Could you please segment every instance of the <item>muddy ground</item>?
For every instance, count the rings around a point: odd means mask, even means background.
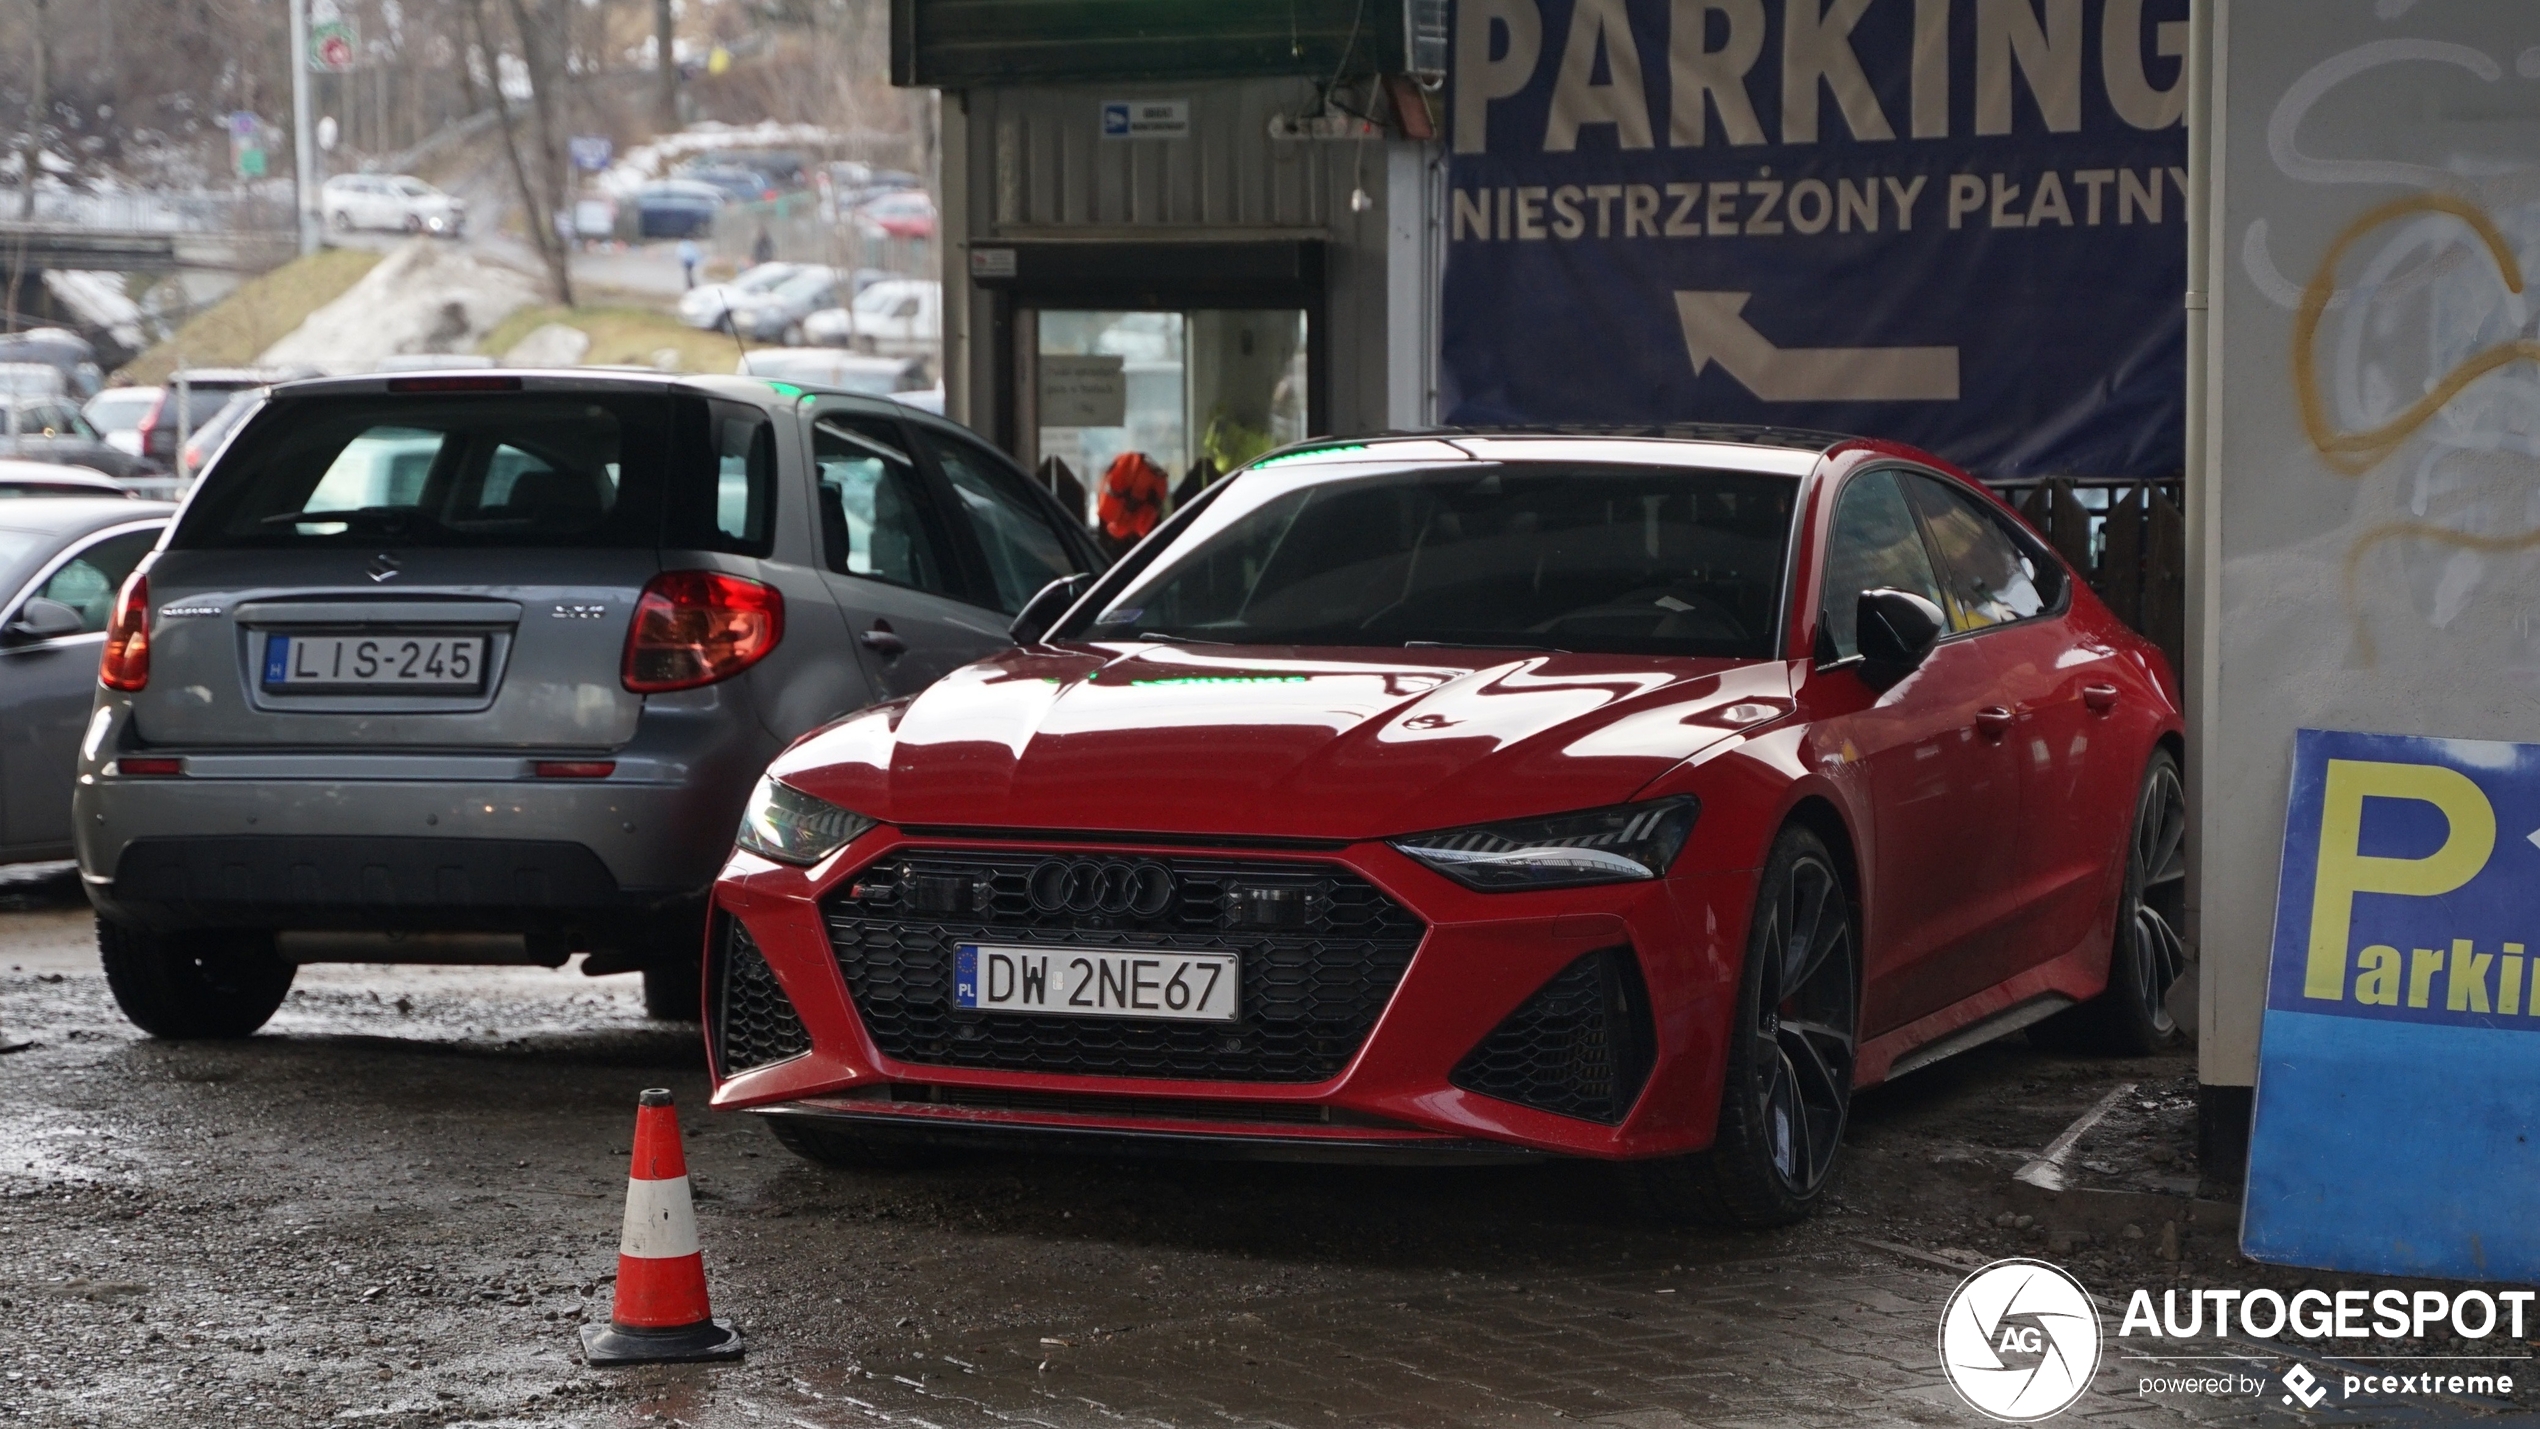
[[[309,967],[266,1033],[240,1043],[160,1043],[138,1036],[112,1007],[72,885],[0,889],[0,1043],[33,1043],[0,1058],[1,1419],[50,1424],[850,1424],[900,1418],[922,1423],[1549,1423],[1565,1416],[1647,1427],[1716,1420],[1696,1403],[1754,1422],[1972,1423],[1929,1372],[1933,1309],[1965,1265],[2022,1252],[2065,1263],[2105,1298],[2136,1284],[2294,1282],[2238,1259],[2221,1202],[2194,1202],[2192,1060],[2066,1060],[2009,1038],[1859,1097],[1849,1163],[1825,1216],[1767,1235],[1665,1229],[1637,1215],[1617,1175],[1596,1165],[1414,1170],[979,1156],[923,1173],[845,1173],[796,1161],[750,1117],[709,1115],[695,1027],[646,1021],[632,980],[544,970]],[[607,1312],[636,1090],[651,1084],[677,1092],[715,1303],[751,1336],[743,1365],[604,1371],[579,1365],[575,1323]],[[2134,1088],[2071,1159],[2075,1184],[2111,1192],[2090,1227],[2009,1179],[2020,1163],[2119,1085]],[[1787,1349],[1737,1349],[1756,1317],[1795,1327]]]

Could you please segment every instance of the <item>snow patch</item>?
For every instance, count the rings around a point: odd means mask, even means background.
[[[560,368],[580,365],[592,342],[587,332],[559,323],[546,323],[533,330],[501,356],[502,366],[520,368]]]
[[[125,294],[122,274],[72,270],[46,270],[42,277],[49,295],[85,327],[104,333],[128,352],[138,352],[150,345],[152,324],[139,306]]]
[[[341,297],[310,315],[301,326],[261,354],[260,364],[279,367],[310,367],[334,374],[365,372],[392,355],[472,353],[483,337],[510,314],[539,300],[530,277],[493,261],[478,251],[430,238],[416,238],[393,251]]]

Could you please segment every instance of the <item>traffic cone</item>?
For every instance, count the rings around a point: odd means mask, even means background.
[[[669,1089],[649,1089],[641,1092],[612,1312],[607,1326],[586,1324],[580,1329],[587,1364],[597,1366],[739,1358],[743,1353],[742,1336],[728,1321],[712,1318],[698,1243],[681,1141]]]

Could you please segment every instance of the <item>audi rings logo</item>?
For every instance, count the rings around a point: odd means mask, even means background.
[[[1939,1340],[1941,1364],[1951,1385],[1971,1408],[1993,1419],[2021,1424],[2050,1418],[2071,1405],[2089,1387],[2101,1353],[2101,1334],[2097,1310],[2080,1284],[2058,1267],[2031,1259],[2006,1259],[1983,1267],[1960,1284],[1944,1310]]]
[[[1160,864],[1142,861],[1081,859],[1046,861],[1035,868],[1029,879],[1029,892],[1035,908],[1044,913],[1099,914],[1143,918],[1158,916],[1171,906],[1175,890],[1171,872]]]

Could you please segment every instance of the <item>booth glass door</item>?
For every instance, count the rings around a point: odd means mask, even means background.
[[[1106,311],[1053,309],[1034,311],[1033,371],[1029,376],[1037,459],[1060,458],[1093,496],[1105,471],[1123,452],[1138,451],[1165,472],[1174,490],[1203,459],[1219,474],[1272,448],[1308,435],[1308,355],[1306,315],[1302,309],[1203,309],[1179,311]]]

